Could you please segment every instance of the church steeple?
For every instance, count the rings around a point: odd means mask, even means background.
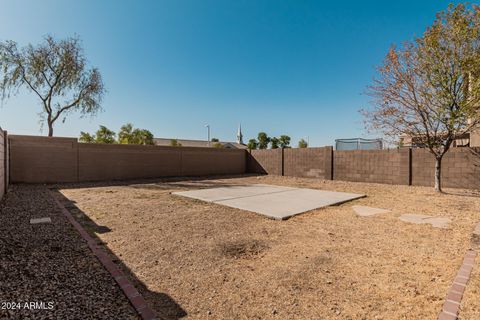
[[[241,129],[241,124],[239,124],[237,135],[237,143],[241,144],[245,144],[243,142],[243,135]]]

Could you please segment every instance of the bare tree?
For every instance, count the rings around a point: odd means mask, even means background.
[[[368,94],[373,97],[373,109],[360,111],[365,115],[366,126],[370,129],[382,131],[387,137],[398,139],[402,134],[411,137],[428,148],[435,158],[435,190],[441,193],[441,161],[455,139],[472,130],[480,121],[479,111],[480,101],[480,11],[478,5],[467,6],[460,4],[455,7],[451,6],[445,11],[439,13],[432,26],[428,28],[422,36],[414,41],[405,43],[402,48],[391,47],[384,62],[378,69],[378,76],[367,90]]]
[[[85,57],[78,36],[57,41],[52,36],[46,36],[44,42],[37,46],[30,45],[19,49],[17,43],[13,41],[0,42],[0,87],[2,100],[13,94],[17,94],[20,88],[25,87],[40,98],[42,104],[41,121],[48,124],[48,136],[52,136],[54,124],[60,117],[64,122],[68,112],[79,111],[84,115],[94,115],[101,109],[100,104],[105,91],[100,72],[97,68],[87,69]]]

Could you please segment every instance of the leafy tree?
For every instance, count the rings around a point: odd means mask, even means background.
[[[212,137],[211,142],[219,142],[219,139],[215,138],[213,138]]]
[[[262,132],[258,133],[258,148],[261,149],[267,149],[268,145],[270,141],[270,139],[266,133],[265,132]]]
[[[120,131],[118,134],[118,143],[123,144],[154,145],[153,135],[150,131],[143,129],[133,129],[133,125],[129,123],[122,126]],[[86,143],[116,143],[115,138],[115,133],[104,126],[100,126],[99,130],[93,135],[82,131],[80,135],[79,141]]]
[[[224,148],[223,144],[222,144],[219,142],[215,142],[213,145],[214,148]]]
[[[250,139],[248,142],[247,146],[249,150],[253,150],[257,149],[258,145],[257,140],[255,139]]]
[[[79,37],[74,37],[56,41],[52,36],[46,36],[43,43],[36,46],[29,45],[20,49],[15,41],[0,42],[0,88],[2,101],[12,94],[17,94],[21,88],[26,88],[40,98],[42,109],[40,115],[42,124],[46,122],[48,129],[48,136],[53,136],[54,123],[60,118],[64,122],[67,115],[77,110],[83,115],[95,115],[101,108],[101,103],[105,90],[101,75],[97,68],[88,69]]]
[[[170,142],[170,146],[179,147],[183,146],[182,145],[177,139],[171,139]]]
[[[299,140],[298,144],[298,148],[307,148],[308,146],[307,140],[306,142],[303,138]]]
[[[79,139],[79,142],[86,143],[95,143],[95,135],[92,135],[86,132],[81,131]]]
[[[427,29],[421,38],[416,38],[414,42],[408,42],[401,48],[392,47],[388,53],[384,62],[378,69],[379,75],[368,89],[368,93],[374,98],[372,110],[362,110],[366,120],[367,128],[381,131],[388,137],[398,140],[399,136],[404,135],[411,137],[428,148],[435,158],[435,190],[441,193],[441,162],[444,155],[449,149],[455,138],[472,130],[480,121],[478,107],[480,103],[480,11],[477,5],[467,6],[460,4],[454,7],[450,5],[447,10],[439,13],[432,26]]]
[[[283,148],[288,148],[290,145],[291,138],[287,135],[281,135],[279,138],[280,147]]]
[[[131,123],[127,123],[121,127],[119,132],[118,135],[118,142],[121,144],[132,144],[133,142],[133,126]]]
[[[127,123],[121,127],[120,131],[118,134],[118,142],[122,144],[131,144],[150,145],[154,145],[153,134],[149,131],[145,129],[134,129],[132,123]]]
[[[106,126],[100,125],[100,127],[97,131],[95,135],[95,142],[98,143],[114,144],[116,142],[115,137],[115,132],[108,129]]]
[[[133,132],[133,144],[146,145],[154,145],[154,137],[152,133],[148,130],[144,129],[135,129]]]
[[[271,149],[277,149],[279,146],[279,142],[280,142],[278,138],[274,137],[273,136],[270,140],[271,145]]]

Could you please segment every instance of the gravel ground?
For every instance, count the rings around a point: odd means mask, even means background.
[[[471,245],[471,232],[480,218],[480,199],[477,193],[464,190],[446,190],[449,194],[435,194],[432,188],[399,186],[268,176],[228,179],[182,181],[176,182],[164,180],[149,184],[108,186],[82,185],[66,187],[60,191],[76,205],[75,217],[90,230],[109,230],[95,233],[131,273],[133,280],[146,285],[139,289],[153,308],[167,314],[173,319],[184,317],[193,319],[436,319],[466,251]],[[284,221],[275,221],[245,211],[172,195],[176,191],[244,183],[263,183],[359,193],[365,193],[368,197],[337,206],[311,211]],[[398,217],[404,213],[446,216],[453,220],[448,229],[438,229],[426,224],[419,225],[400,221]],[[480,300],[479,290],[468,290],[463,319],[478,319]],[[359,217],[352,211],[351,205],[362,205],[388,209],[393,212],[371,217]]]
[[[69,223],[53,201],[45,187],[39,186],[14,185],[0,205],[0,319],[138,319],[135,311],[107,271],[102,266],[79,235]],[[29,219],[49,216],[52,220],[51,224],[30,225]]]

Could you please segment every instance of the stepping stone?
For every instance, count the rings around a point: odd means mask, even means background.
[[[357,215],[365,217],[374,215],[379,214],[391,212],[390,210],[383,209],[365,206],[354,205],[352,208],[355,212]]]
[[[433,227],[438,228],[448,228],[448,225],[451,221],[451,219],[444,217],[436,217],[428,219],[427,223],[430,223]]]
[[[480,236],[480,223],[478,223],[475,228],[473,232],[474,235],[476,235]]]
[[[51,223],[51,218],[49,217],[44,217],[42,218],[38,218],[30,219],[30,224],[36,224],[47,223]]]
[[[449,223],[451,222],[451,219],[444,217],[431,216],[427,215],[415,214],[403,214],[399,219],[405,222],[408,222],[418,224],[428,223],[429,224],[436,228],[447,228]]]

